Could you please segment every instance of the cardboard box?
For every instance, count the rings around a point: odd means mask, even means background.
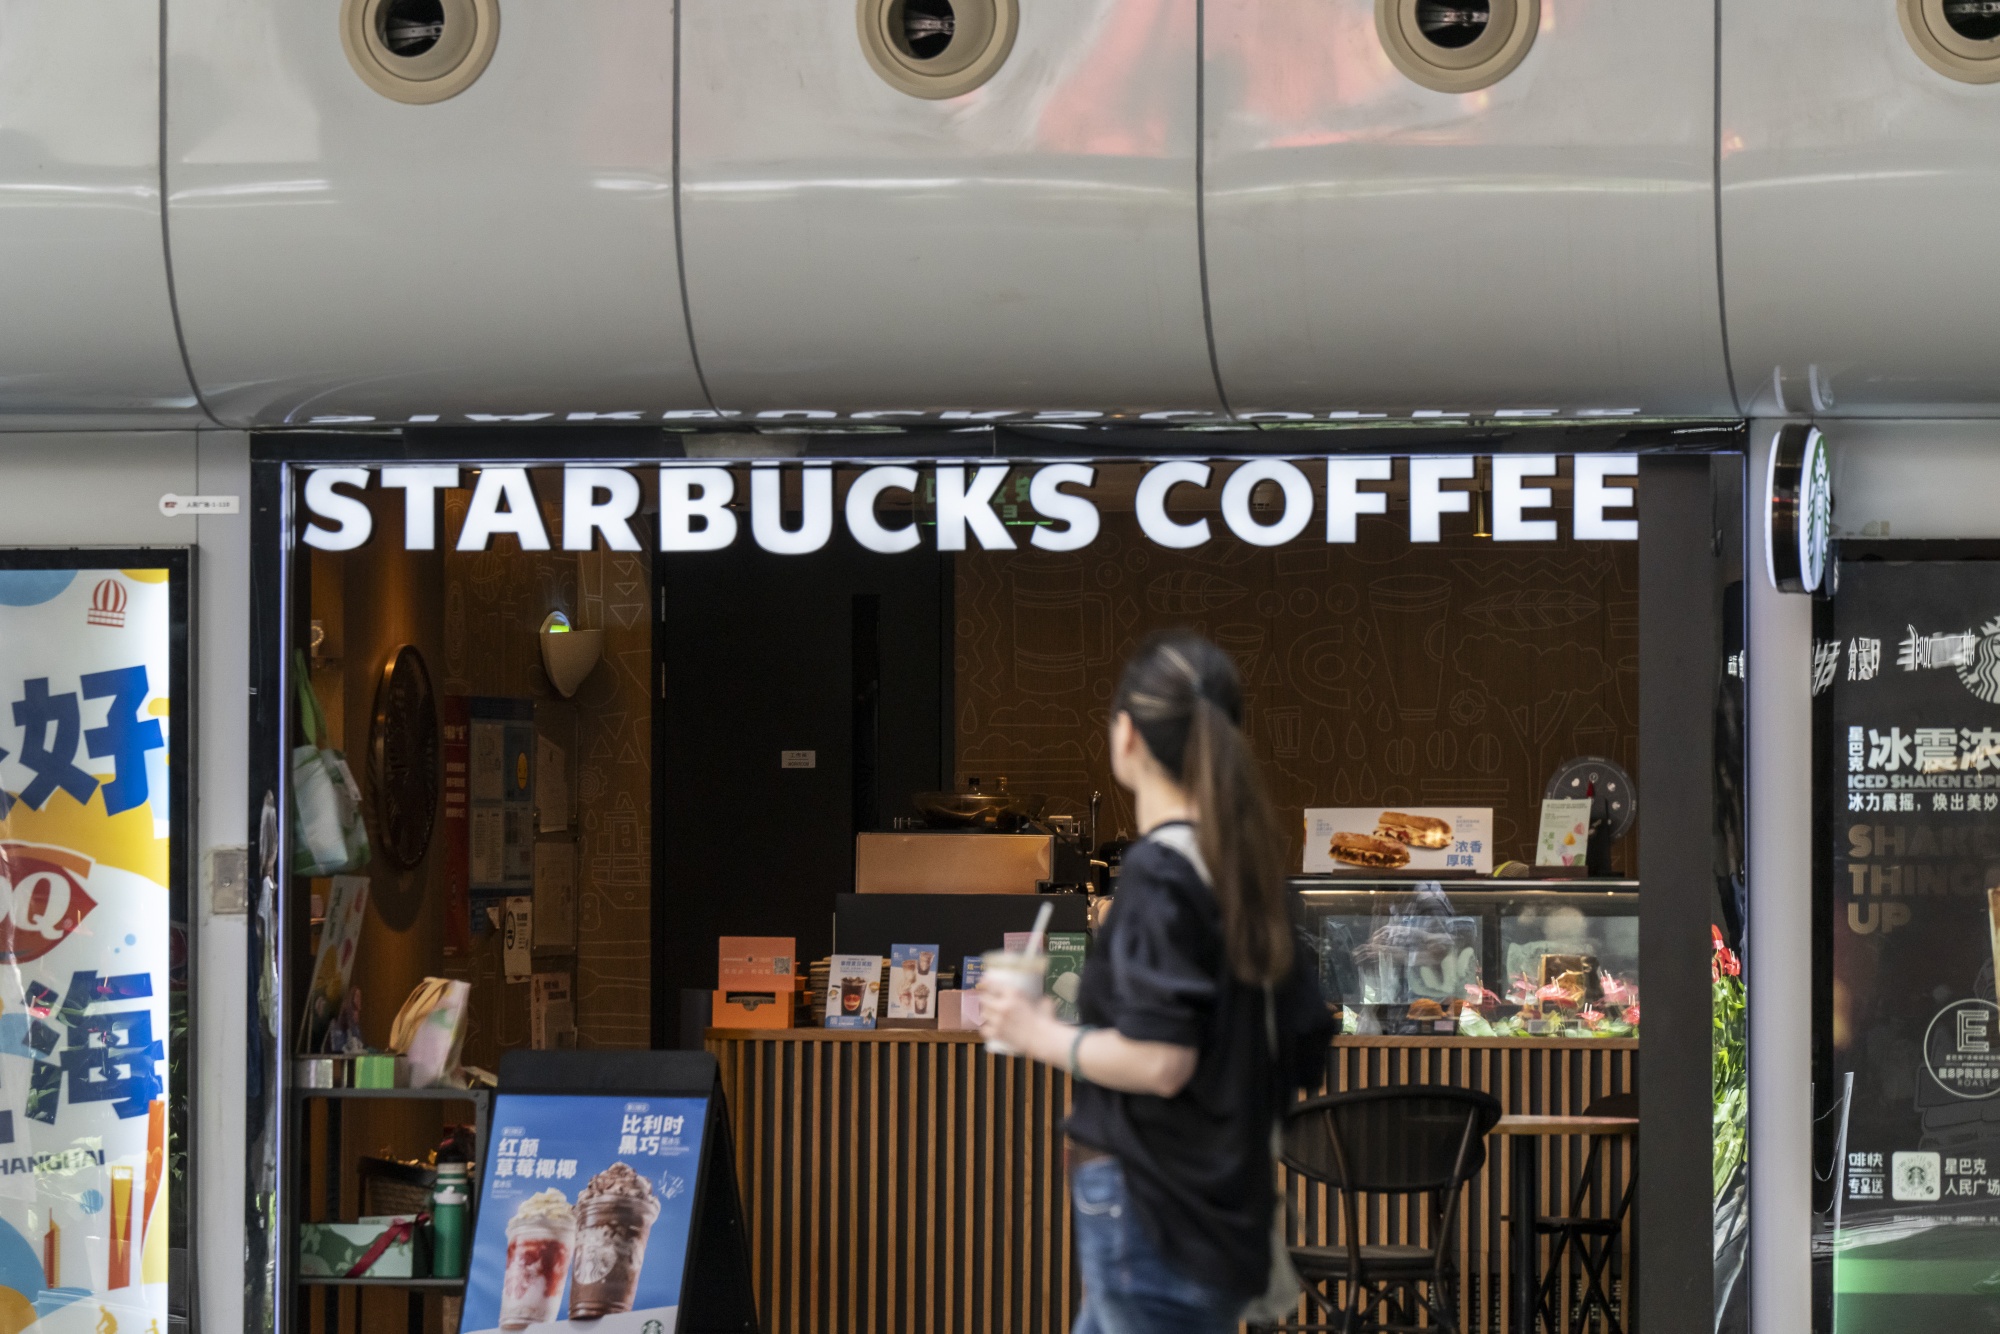
[[[795,990],[798,985],[795,937],[737,937],[723,936],[718,940],[718,987],[727,990]]]
[[[390,1089],[407,1087],[409,1082],[409,1063],[407,1058],[386,1053],[368,1053],[355,1058],[353,1064],[353,1087],[368,1089]]]
[[[794,994],[790,988],[766,989],[741,988],[717,989],[712,994],[711,1026],[717,1028],[786,1029],[793,1027]]]
[[[856,835],[856,892],[863,894],[1032,894],[1054,874],[1054,839],[1048,835],[930,831],[926,832],[864,832]]]
[[[301,1223],[299,1235],[299,1263],[301,1275],[319,1277],[345,1277],[359,1264],[385,1233],[399,1228],[401,1235],[384,1247],[378,1257],[356,1276],[374,1278],[411,1278],[428,1276],[428,1264],[421,1263],[417,1252],[421,1228],[416,1227],[413,1215],[366,1217],[355,1223]]]
[[[937,1027],[942,1031],[975,1031],[979,1025],[978,994],[970,991],[947,990],[939,993]]]

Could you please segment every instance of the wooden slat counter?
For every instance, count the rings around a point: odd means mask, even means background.
[[[988,1334],[1062,1334],[1070,1328],[1078,1298],[1059,1124],[1069,1102],[1067,1076],[1019,1058],[988,1056],[976,1034],[917,1030],[715,1030],[707,1034],[729,1101],[760,1310],[769,1334]],[[1637,1041],[1350,1037],[1337,1039],[1328,1074],[1335,1090],[1432,1081],[1485,1089],[1512,1114],[1579,1113],[1597,1096],[1636,1086]],[[1493,1151],[1467,1193],[1461,1223],[1464,1329],[1501,1331],[1506,1298],[1505,1154]],[[1337,1214],[1327,1193],[1295,1180],[1289,1186],[1300,1241],[1326,1245],[1337,1238]],[[1555,1139],[1544,1157],[1544,1200],[1556,1200],[1582,1166],[1583,1145]],[[1412,1237],[1415,1220],[1380,1206],[1364,1222],[1371,1241]],[[1615,1180],[1622,1181],[1625,1147],[1613,1144]]]

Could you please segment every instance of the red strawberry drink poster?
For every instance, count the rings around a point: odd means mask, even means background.
[[[678,1312],[706,1108],[705,1099],[501,1094],[494,1109],[494,1139],[478,1213],[462,1328],[484,1334],[566,1329],[574,1322],[605,1334],[674,1334]]]
[[[0,879],[0,1333],[168,1329],[168,1205],[174,1156],[167,1139],[171,828],[168,781],[172,736],[169,700],[173,613],[167,569],[0,569]]]

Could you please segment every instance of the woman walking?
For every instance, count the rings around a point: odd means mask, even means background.
[[[1083,976],[1076,1027],[1055,1020],[1050,1006],[997,988],[982,993],[984,1033],[1072,1076],[1073,1109],[1064,1127],[1085,1299],[1073,1334],[1223,1334],[1270,1285],[1274,1260],[1272,1130],[1295,1089],[1317,1084],[1331,1027],[1308,952],[1296,942],[1283,864],[1285,843],[1243,737],[1241,685],[1229,657],[1197,635],[1177,632],[1152,637],[1128,665],[1113,706],[1112,773],[1133,795],[1141,839],[1125,851],[1115,908],[1097,936]]]

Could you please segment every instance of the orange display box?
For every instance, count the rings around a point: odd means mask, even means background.
[[[754,1029],[789,1029],[794,1025],[795,994],[790,988],[757,990],[733,987],[713,991],[710,1026],[717,1028]]]
[[[730,991],[790,991],[798,988],[795,937],[733,937],[725,936],[718,939],[718,987]]]

